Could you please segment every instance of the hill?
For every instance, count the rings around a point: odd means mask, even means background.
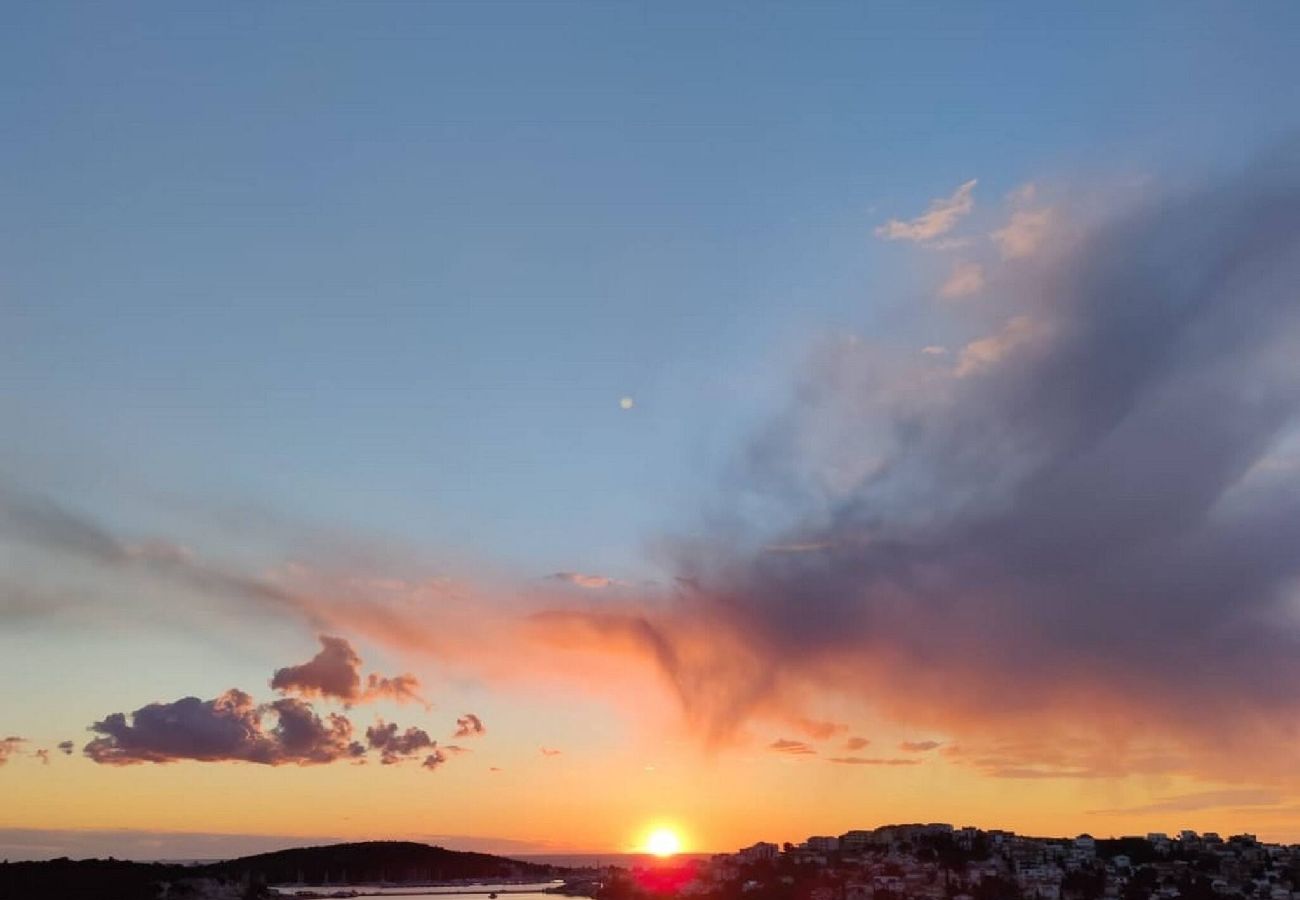
[[[168,896],[261,898],[269,895],[263,885],[296,882],[316,883],[415,882],[475,880],[543,879],[557,875],[562,869],[480,853],[464,852],[412,842],[375,841],[290,849],[197,866],[106,860],[70,860],[65,858],[47,861],[0,863],[0,900],[154,900],[166,891]]]
[[[482,853],[456,851],[415,842],[375,841],[290,849],[245,857],[203,867],[212,874],[271,883],[321,883],[421,882],[496,879],[549,878],[557,871],[554,867],[524,862]]]

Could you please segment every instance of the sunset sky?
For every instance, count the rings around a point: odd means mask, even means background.
[[[661,827],[698,852],[919,819],[1050,834],[1123,834],[1190,827],[1300,841],[1300,47],[1300,4],[543,3],[16,3],[0,36],[0,857],[215,856],[327,839],[407,838],[506,853],[635,850]]]

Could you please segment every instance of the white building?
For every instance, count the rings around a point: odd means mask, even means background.
[[[828,853],[837,851],[840,846],[840,841],[838,837],[826,836],[813,836],[808,838],[805,844],[809,850],[820,853]]]

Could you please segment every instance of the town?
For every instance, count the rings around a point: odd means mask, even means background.
[[[757,843],[736,852],[679,864],[606,872],[594,893],[602,900],[616,900],[665,894],[721,900],[1010,900],[1220,900],[1227,898],[1295,900],[1300,897],[1300,846],[1263,843],[1248,833],[1223,838],[1212,832],[1155,833],[1099,840],[1085,833],[1071,839],[1024,837],[1009,831],[935,824],[908,824],[853,831],[837,836],[813,836],[798,844]]]

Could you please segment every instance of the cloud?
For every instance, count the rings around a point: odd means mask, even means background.
[[[562,751],[558,749],[546,747],[541,747],[540,750],[541,755],[545,757],[553,757],[561,755]]]
[[[789,755],[815,755],[817,750],[805,742],[796,740],[784,739],[778,739],[768,745],[769,749],[778,753]]]
[[[1160,798],[1150,803],[1136,806],[1110,809],[1090,810],[1091,814],[1105,815],[1116,814],[1149,814],[1171,812],[1186,812],[1229,807],[1266,807],[1280,805],[1282,798],[1276,791],[1264,789],[1224,789],[1185,794]]]
[[[985,273],[982,265],[974,262],[959,262],[954,267],[948,277],[940,287],[939,296],[945,299],[955,299],[979,293],[985,287]]]
[[[365,732],[367,745],[371,748],[380,752],[380,760],[383,765],[392,765],[411,757],[426,749],[433,749],[440,762],[446,761],[441,752],[436,750],[437,744],[425,731],[417,727],[409,727],[403,732],[399,732],[397,723],[384,723],[381,719],[376,725],[368,727]]]
[[[997,333],[973,340],[962,349],[953,373],[960,379],[991,369],[1008,356],[1028,346],[1044,335],[1044,328],[1028,316],[1018,315],[1009,319]]]
[[[866,737],[855,736],[850,738],[845,742],[844,749],[851,751],[855,751],[863,749],[871,743]]]
[[[620,617],[607,606],[592,629],[615,629],[659,668],[707,739],[724,739],[745,722],[818,691],[844,692],[892,718],[953,735],[972,750],[962,762],[1004,778],[1085,778],[1145,771],[1288,773],[1286,723],[1300,711],[1300,621],[1289,604],[1300,575],[1300,482],[1282,472],[1262,490],[1242,478],[1300,423],[1300,302],[1300,171],[1295,158],[1276,158],[1252,170],[1195,191],[1166,195],[1081,226],[1035,266],[1009,271],[997,297],[967,319],[987,321],[948,373],[867,342],[817,353],[793,395],[798,398],[738,453],[713,519],[728,525],[671,543],[679,586],[672,602]],[[826,545],[817,553],[769,553],[770,545]],[[993,752],[1006,741],[1020,742],[1013,752]]]
[[[361,660],[348,641],[343,638],[321,635],[322,650],[307,663],[277,669],[269,683],[273,689],[310,696],[330,697],[350,702],[360,697],[360,674]]]
[[[411,674],[405,673],[390,677],[380,676],[371,672],[366,678],[365,688],[358,702],[364,702],[382,699],[390,699],[399,703],[406,702],[418,703],[427,709],[432,706],[420,693],[421,686],[418,678]]]
[[[271,687],[284,693],[293,693],[308,697],[323,697],[341,700],[349,705],[382,699],[391,699],[399,702],[412,701],[428,705],[419,694],[420,683],[414,675],[404,674],[390,678],[371,673],[363,680],[360,673],[362,661],[346,639],[327,635],[320,635],[321,650],[307,663],[277,669],[270,682]]]
[[[1020,259],[1033,255],[1045,241],[1054,223],[1053,210],[1044,208],[1033,210],[1013,210],[1007,225],[1001,229],[993,231],[990,236],[999,249],[1003,259],[1008,260]]]
[[[1278,156],[1239,175],[1088,220],[1054,211],[1079,228],[1047,228],[1034,266],[1007,266],[987,304],[935,304],[923,331],[819,349],[796,380],[792,401],[737,451],[702,522],[684,521],[664,552],[677,577],[658,595],[548,590],[503,596],[434,579],[393,592],[372,586],[351,589],[317,571],[255,578],[207,564],[194,555],[147,550],[26,494],[0,493],[0,532],[54,552],[244,600],[297,616],[315,629],[354,628],[369,639],[428,655],[444,666],[516,683],[566,676],[603,689],[586,664],[604,661],[603,673],[654,672],[704,742],[734,740],[754,718],[787,725],[813,695],[836,694],[913,728],[952,736],[951,763],[1004,778],[1101,778],[1144,771],[1291,778],[1287,724],[1300,710],[1300,624],[1293,605],[1300,569],[1300,488],[1293,471],[1260,466],[1300,424],[1300,303],[1300,184],[1295,157]],[[915,333],[944,335],[955,362],[916,353]],[[769,547],[818,548],[802,552],[768,552]]]
[[[141,573],[223,599],[235,598],[256,604],[258,608],[314,620],[312,599],[295,593],[267,580],[203,562],[187,549],[169,541],[156,539],[133,542],[122,539],[91,519],[72,512],[49,498],[0,484],[0,539],[17,542],[66,559],[79,559],[122,573]],[[21,597],[14,611],[0,605],[0,613],[32,615],[30,597]],[[48,609],[66,603],[67,597],[40,597],[40,605]]]
[[[7,763],[9,757],[19,751],[22,744],[27,743],[26,739],[15,736],[10,736],[0,740],[0,767]]]
[[[770,544],[764,547],[764,552],[773,553],[803,553],[816,552],[830,548],[831,544],[824,542],[801,542],[803,543]]]
[[[457,719],[457,726],[453,736],[457,738],[464,738],[481,736],[487,731],[481,719],[476,715],[472,713],[467,713]]]
[[[806,717],[798,717],[792,722],[793,726],[810,739],[820,741],[828,740],[838,735],[848,731],[848,725],[841,723],[811,719]]]
[[[874,230],[875,236],[887,240],[905,240],[919,242],[930,241],[952,230],[961,218],[968,214],[973,208],[974,204],[972,193],[978,181],[973,179],[961,185],[948,198],[938,198],[932,201],[926,212],[909,221],[891,219]]]
[[[166,763],[184,760],[211,762],[240,761],[274,766],[285,764],[312,765],[358,756],[364,749],[352,740],[352,724],[344,717],[334,713],[322,718],[305,702],[294,697],[257,705],[249,695],[235,688],[210,701],[189,696],[170,703],[152,703],[129,714],[113,713],[90,727],[98,736],[87,744],[83,752],[96,763],[111,765]]]
[[[930,740],[924,741],[904,741],[899,744],[899,749],[906,752],[919,753],[925,752],[936,749],[942,745],[941,742]]]
[[[905,766],[920,765],[920,760],[904,758],[867,758],[851,756],[849,757],[837,757],[827,758],[828,762],[845,765],[864,766]]]
[[[33,751],[33,756],[41,761],[43,765],[49,765],[50,761],[50,750],[47,748],[39,748]]]
[[[75,743],[70,740],[60,742],[57,746],[57,749],[61,751],[65,755],[72,755],[75,749]]]
[[[447,758],[444,753],[440,750],[435,749],[433,752],[427,755],[421,764],[422,767],[430,770],[434,770],[445,763]]]
[[[562,582],[586,589],[600,589],[615,586],[623,586],[624,582],[607,576],[573,572],[557,572],[547,576],[548,579]]]

